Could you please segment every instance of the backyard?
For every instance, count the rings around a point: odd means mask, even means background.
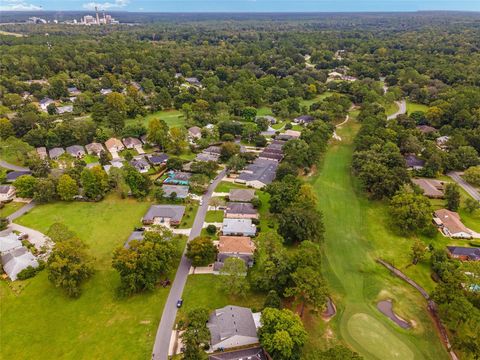
[[[323,212],[326,231],[324,248],[323,271],[329,285],[338,313],[327,325],[317,316],[307,315],[306,322],[310,337],[306,347],[306,354],[313,355],[329,344],[342,340],[367,359],[448,359],[426,310],[426,303],[420,295],[375,262],[376,257],[382,257],[392,261],[403,270],[410,263],[409,254],[412,240],[403,238],[392,233],[387,226],[387,209],[385,203],[372,203],[362,195],[355,180],[351,177],[350,166],[353,148],[352,141],[359,127],[356,122],[351,122],[338,131],[343,141],[331,145],[325,157],[323,167],[319,175],[311,180],[319,198],[320,208]],[[410,330],[401,329],[376,309],[376,301],[393,298],[396,312],[406,319],[414,321],[414,327]],[[408,266],[407,274],[414,276],[417,271],[427,275],[428,266]]]
[[[145,359],[150,357],[153,341],[169,289],[159,288],[152,292],[126,298],[118,298],[115,291],[119,284],[119,277],[111,267],[112,252],[117,247],[122,245],[134,227],[140,225],[140,219],[151,205],[147,202],[138,202],[134,200],[121,200],[113,195],[98,203],[75,202],[69,203],[56,203],[38,206],[17,221],[21,224],[46,232],[52,223],[61,222],[65,224],[90,246],[90,252],[95,258],[95,275],[85,285],[81,297],[77,299],[70,299],[48,281],[46,270],[32,279],[14,283],[0,282],[1,311],[0,322],[1,326],[0,341],[2,345],[2,358],[59,359]],[[168,276],[173,280],[174,272]]]
[[[142,119],[142,123],[147,127],[150,120],[154,118],[158,118],[165,121],[169,127],[182,127],[185,123],[185,119],[183,116],[182,112],[174,109],[167,110],[163,110],[152,113],[147,115]],[[126,123],[127,124],[135,123],[137,119],[128,119]]]
[[[15,202],[11,201],[13,202],[5,203],[1,209],[0,207],[0,217],[6,217],[18,210],[26,204],[24,203],[19,202]]]

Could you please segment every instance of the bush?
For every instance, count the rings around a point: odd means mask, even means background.
[[[216,233],[217,229],[215,225],[211,224],[209,225],[208,225],[206,229],[207,233],[212,235]]]
[[[468,243],[472,246],[475,247],[480,247],[480,241],[478,240],[472,240]]]
[[[29,278],[31,278],[35,276],[37,272],[37,269],[31,266],[29,266],[17,274],[17,279],[21,280],[25,280]]]

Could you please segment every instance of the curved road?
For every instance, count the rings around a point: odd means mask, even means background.
[[[387,116],[387,120],[391,120],[396,118],[398,116],[407,112],[406,100],[402,99],[404,100],[394,102],[397,104],[397,105],[399,109],[398,111],[391,115]]]
[[[184,251],[165,305],[157,332],[152,354],[152,359],[159,360],[168,360],[168,350],[177,312],[176,302],[181,298],[190,268],[190,263],[185,254],[185,249]],[[198,209],[188,240],[189,241],[200,235],[208,208],[208,204],[215,188],[225,175],[226,171],[224,169],[215,179],[213,183],[209,187],[207,192],[202,199],[202,204]]]
[[[23,167],[11,164],[3,160],[0,160],[0,167],[4,167],[3,168],[15,171],[28,171],[31,169],[24,167]]]

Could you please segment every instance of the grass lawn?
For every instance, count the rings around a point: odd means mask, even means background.
[[[407,114],[418,111],[426,112],[428,108],[428,106],[422,104],[410,102],[411,101],[407,101]]]
[[[185,204],[185,213],[182,219],[182,224],[178,227],[182,229],[187,229],[192,227],[199,205],[198,202],[194,202],[190,204]]]
[[[87,164],[94,163],[98,162],[99,160],[99,158],[97,156],[93,155],[87,154],[83,159]]]
[[[185,315],[188,311],[192,309],[204,307],[212,311],[215,309],[223,307],[227,305],[235,305],[239,306],[250,307],[253,312],[261,311],[264,303],[265,295],[255,293],[252,289],[243,297],[236,297],[228,294],[222,288],[223,276],[210,274],[201,274],[197,275],[189,275],[187,281],[183,294],[183,298],[184,302],[182,307],[179,312],[179,316]]]
[[[185,124],[185,120],[182,113],[180,111],[173,109],[169,110],[164,110],[155,112],[147,115],[143,118],[142,123],[147,127],[150,120],[154,118],[159,118],[165,121],[169,127],[180,127]],[[133,123],[135,123],[136,119],[128,119],[126,122],[127,125]]]
[[[226,181],[221,181],[217,186],[215,190],[215,192],[229,193],[230,189],[246,189],[247,187],[243,185]]]
[[[19,219],[19,223],[45,232],[54,222],[63,222],[79,235],[90,247],[90,251],[95,257],[96,274],[85,285],[81,297],[77,299],[69,299],[58,289],[54,288],[48,280],[46,271],[41,272],[36,278],[14,283],[0,282],[0,292],[1,304],[0,314],[2,357],[21,359],[149,359],[155,335],[162,311],[169,289],[159,288],[152,292],[134,296],[126,299],[116,297],[115,291],[119,284],[119,277],[111,267],[111,258],[113,250],[124,243],[134,226],[139,225],[141,216],[145,213],[150,204],[129,199],[124,201],[112,196],[99,203],[74,202],[70,203],[56,203],[37,206],[28,214]],[[173,279],[173,273],[168,276]]]
[[[272,115],[273,117],[273,114],[270,107],[264,106],[257,109],[257,116],[261,116]]]
[[[362,195],[355,180],[351,175],[350,165],[353,150],[352,141],[360,125],[352,121],[338,130],[343,141],[332,144],[325,157],[321,174],[311,179],[319,199],[319,208],[323,211],[326,230],[324,248],[323,271],[338,311],[337,315],[327,324],[318,317],[309,314],[306,319],[306,326],[309,332],[309,339],[305,349],[306,353],[313,356],[321,349],[339,341],[344,342],[367,359],[447,359],[448,356],[437,335],[433,324],[426,310],[426,304],[423,298],[413,289],[375,262],[376,257],[382,257],[394,261],[395,265],[404,270],[409,261],[409,254],[412,241],[393,234],[389,228],[387,220],[387,209],[385,204],[371,202]],[[403,330],[388,319],[375,308],[378,300],[388,298],[393,299],[396,312],[401,316],[416,323],[412,330]],[[428,267],[410,266],[406,273],[427,273]]]
[[[213,222],[220,223],[218,222],[223,222],[224,212],[223,210],[211,210],[206,213],[206,214],[205,222],[209,222],[209,223]]]
[[[333,95],[333,92],[328,91],[326,92],[325,92],[316,96],[315,98],[306,100],[304,99],[303,98],[300,102],[300,106],[302,107],[304,106],[309,107],[314,103],[318,102],[328,97],[329,96]]]
[[[397,112],[399,109],[398,105],[394,102],[391,103],[386,105],[385,108],[385,112],[387,116],[391,115]]]
[[[14,201],[4,204],[3,208],[0,209],[0,217],[5,217],[10,215],[21,208],[25,205],[25,203],[17,202],[13,202]]]

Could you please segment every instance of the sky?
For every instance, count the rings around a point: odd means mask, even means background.
[[[108,0],[95,2],[90,0],[0,0],[0,11],[6,11],[59,10],[63,11],[72,10],[93,10],[97,5],[99,10],[114,11],[153,12],[357,12],[374,11],[378,12],[389,11],[451,10],[468,11],[480,11],[480,0],[175,0]]]

